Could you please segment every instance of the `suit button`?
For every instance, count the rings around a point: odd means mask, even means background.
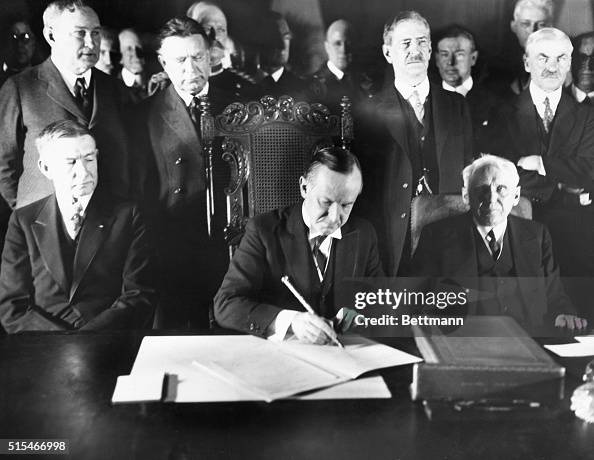
[[[405,218],[407,214],[405,213],[403,213],[399,216],[403,219]]]
[[[253,322],[249,324],[249,329],[250,331],[254,331],[256,328],[255,322],[254,324]]]
[[[183,193],[183,189],[182,187],[178,187],[173,190],[174,195],[175,194],[179,194]]]
[[[408,187],[408,183],[403,183],[402,186],[403,189],[407,189]]]
[[[180,157],[178,157],[175,161],[175,165],[180,165],[182,163],[183,159]]]

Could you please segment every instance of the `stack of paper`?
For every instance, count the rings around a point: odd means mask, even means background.
[[[364,373],[379,368],[419,362],[420,358],[360,337],[344,336],[345,349],[331,346],[304,345],[296,342],[279,344],[251,336],[150,336],[144,337],[130,376],[119,376],[112,403],[153,401],[192,402],[215,402],[260,400],[269,401],[323,388],[320,392],[305,394],[302,399],[367,398],[380,398],[391,397],[382,377],[372,377],[353,382],[349,381]],[[165,374],[175,376],[176,383],[175,388],[168,387],[164,393],[162,385]]]
[[[575,338],[579,343],[572,343],[556,345],[544,345],[545,348],[562,357],[577,357],[594,356],[594,336],[591,335],[587,336],[576,336]]]

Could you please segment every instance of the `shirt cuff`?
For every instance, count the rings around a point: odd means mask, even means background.
[[[546,171],[545,169],[543,160],[541,156],[539,156],[539,160],[538,173],[539,175],[546,176]]]
[[[287,338],[287,334],[290,327],[293,319],[299,312],[294,310],[286,310],[286,309],[279,312],[272,324],[272,328],[270,328],[272,333],[267,336],[268,339],[277,342],[281,342]]]

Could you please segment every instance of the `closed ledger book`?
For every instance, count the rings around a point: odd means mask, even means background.
[[[477,316],[466,318],[464,326],[453,332],[444,333],[437,327],[425,327],[413,326],[415,341],[426,362],[414,365],[411,395],[413,400],[445,400],[530,401],[542,403],[551,403],[562,398],[565,369],[554,361],[512,318],[503,316]]]

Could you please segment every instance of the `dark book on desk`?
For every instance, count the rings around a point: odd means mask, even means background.
[[[565,369],[554,361],[512,318],[503,316],[491,317],[466,317],[464,326],[453,332],[444,333],[437,327],[427,327],[413,326],[416,344],[426,362],[414,365],[411,392],[412,400],[475,400],[498,401],[535,401],[543,403],[552,403],[562,398]]]

